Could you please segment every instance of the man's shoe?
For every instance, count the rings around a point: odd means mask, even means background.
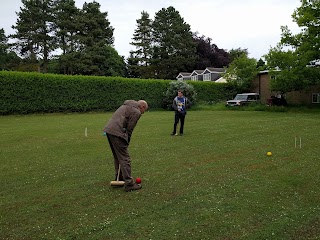
[[[183,136],[183,133],[180,133],[180,136]]]
[[[127,192],[141,189],[143,187],[139,184],[135,183],[132,185],[126,185],[124,186],[124,190]]]
[[[171,136],[177,136],[177,133],[171,133]]]

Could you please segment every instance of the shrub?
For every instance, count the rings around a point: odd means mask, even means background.
[[[177,92],[179,89],[183,91],[185,97],[187,97],[189,101],[193,104],[197,103],[196,102],[196,98],[197,94],[193,86],[185,82],[181,81],[171,81],[167,90],[164,97],[163,104],[164,108],[168,109],[172,109],[172,103],[173,99],[177,96]]]

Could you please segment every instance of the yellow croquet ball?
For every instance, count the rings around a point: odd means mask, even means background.
[[[272,152],[267,152],[267,156],[272,156]]]

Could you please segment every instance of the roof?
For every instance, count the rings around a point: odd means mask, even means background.
[[[180,72],[178,76],[180,75],[183,76],[190,76],[192,74],[189,72]]]
[[[278,69],[269,70],[265,70],[261,71],[260,70],[258,74],[268,74],[269,72],[280,71],[281,71],[281,70],[277,68]]]
[[[240,94],[236,94],[239,95],[260,95],[257,93],[242,93]]]
[[[176,78],[190,77],[192,76],[205,74],[203,73],[207,72],[212,73],[216,73],[220,74],[225,72],[225,69],[223,68],[218,68],[210,67],[205,68],[207,69],[201,70],[194,70],[192,73],[188,72],[180,72]]]
[[[192,76],[197,75],[201,75],[203,72],[203,70],[194,70],[191,74]]]
[[[212,67],[208,67],[203,71],[207,70],[211,72],[214,72],[221,73],[225,72],[225,69],[223,68],[216,68]]]
[[[190,78],[191,74],[192,73],[186,72],[180,72],[176,78],[176,79],[183,78]]]
[[[227,81],[225,78],[221,77],[220,78],[215,81],[215,82],[220,83],[226,83]]]

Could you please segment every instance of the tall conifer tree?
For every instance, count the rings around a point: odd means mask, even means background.
[[[16,46],[19,51],[21,55],[29,57],[31,60],[36,61],[41,60],[41,67],[38,69],[43,72],[47,72],[47,68],[50,54],[55,48],[54,25],[54,18],[52,8],[53,0],[22,0],[23,5],[20,9],[20,12],[17,12],[18,18],[16,23],[17,24],[11,27],[16,30],[15,34],[11,35],[11,37],[16,39]]]
[[[152,64],[155,70],[155,74],[156,78],[171,79],[175,79],[175,78],[179,72],[190,70],[195,65],[196,55],[196,45],[193,40],[189,24],[187,24],[177,11],[172,6],[167,8],[163,8],[158,12],[156,14],[152,25],[153,29],[153,44],[154,48]]]
[[[129,64],[128,68],[132,75],[135,71],[136,77],[140,77],[145,78],[152,77],[152,74],[150,74],[150,62],[152,55],[152,21],[149,17],[149,14],[144,11],[141,14],[141,18],[137,20],[137,28],[135,29],[131,44],[131,45],[135,46],[136,50],[130,52],[130,58],[128,59]],[[134,63],[136,65],[130,65]]]
[[[56,35],[59,48],[62,50],[62,55],[59,56],[60,68],[61,66],[63,74],[73,74],[75,65],[78,60],[78,54],[76,53],[79,49],[80,44],[78,34],[80,30],[80,10],[75,5],[75,0],[56,0],[54,6],[55,11],[55,15]]]

